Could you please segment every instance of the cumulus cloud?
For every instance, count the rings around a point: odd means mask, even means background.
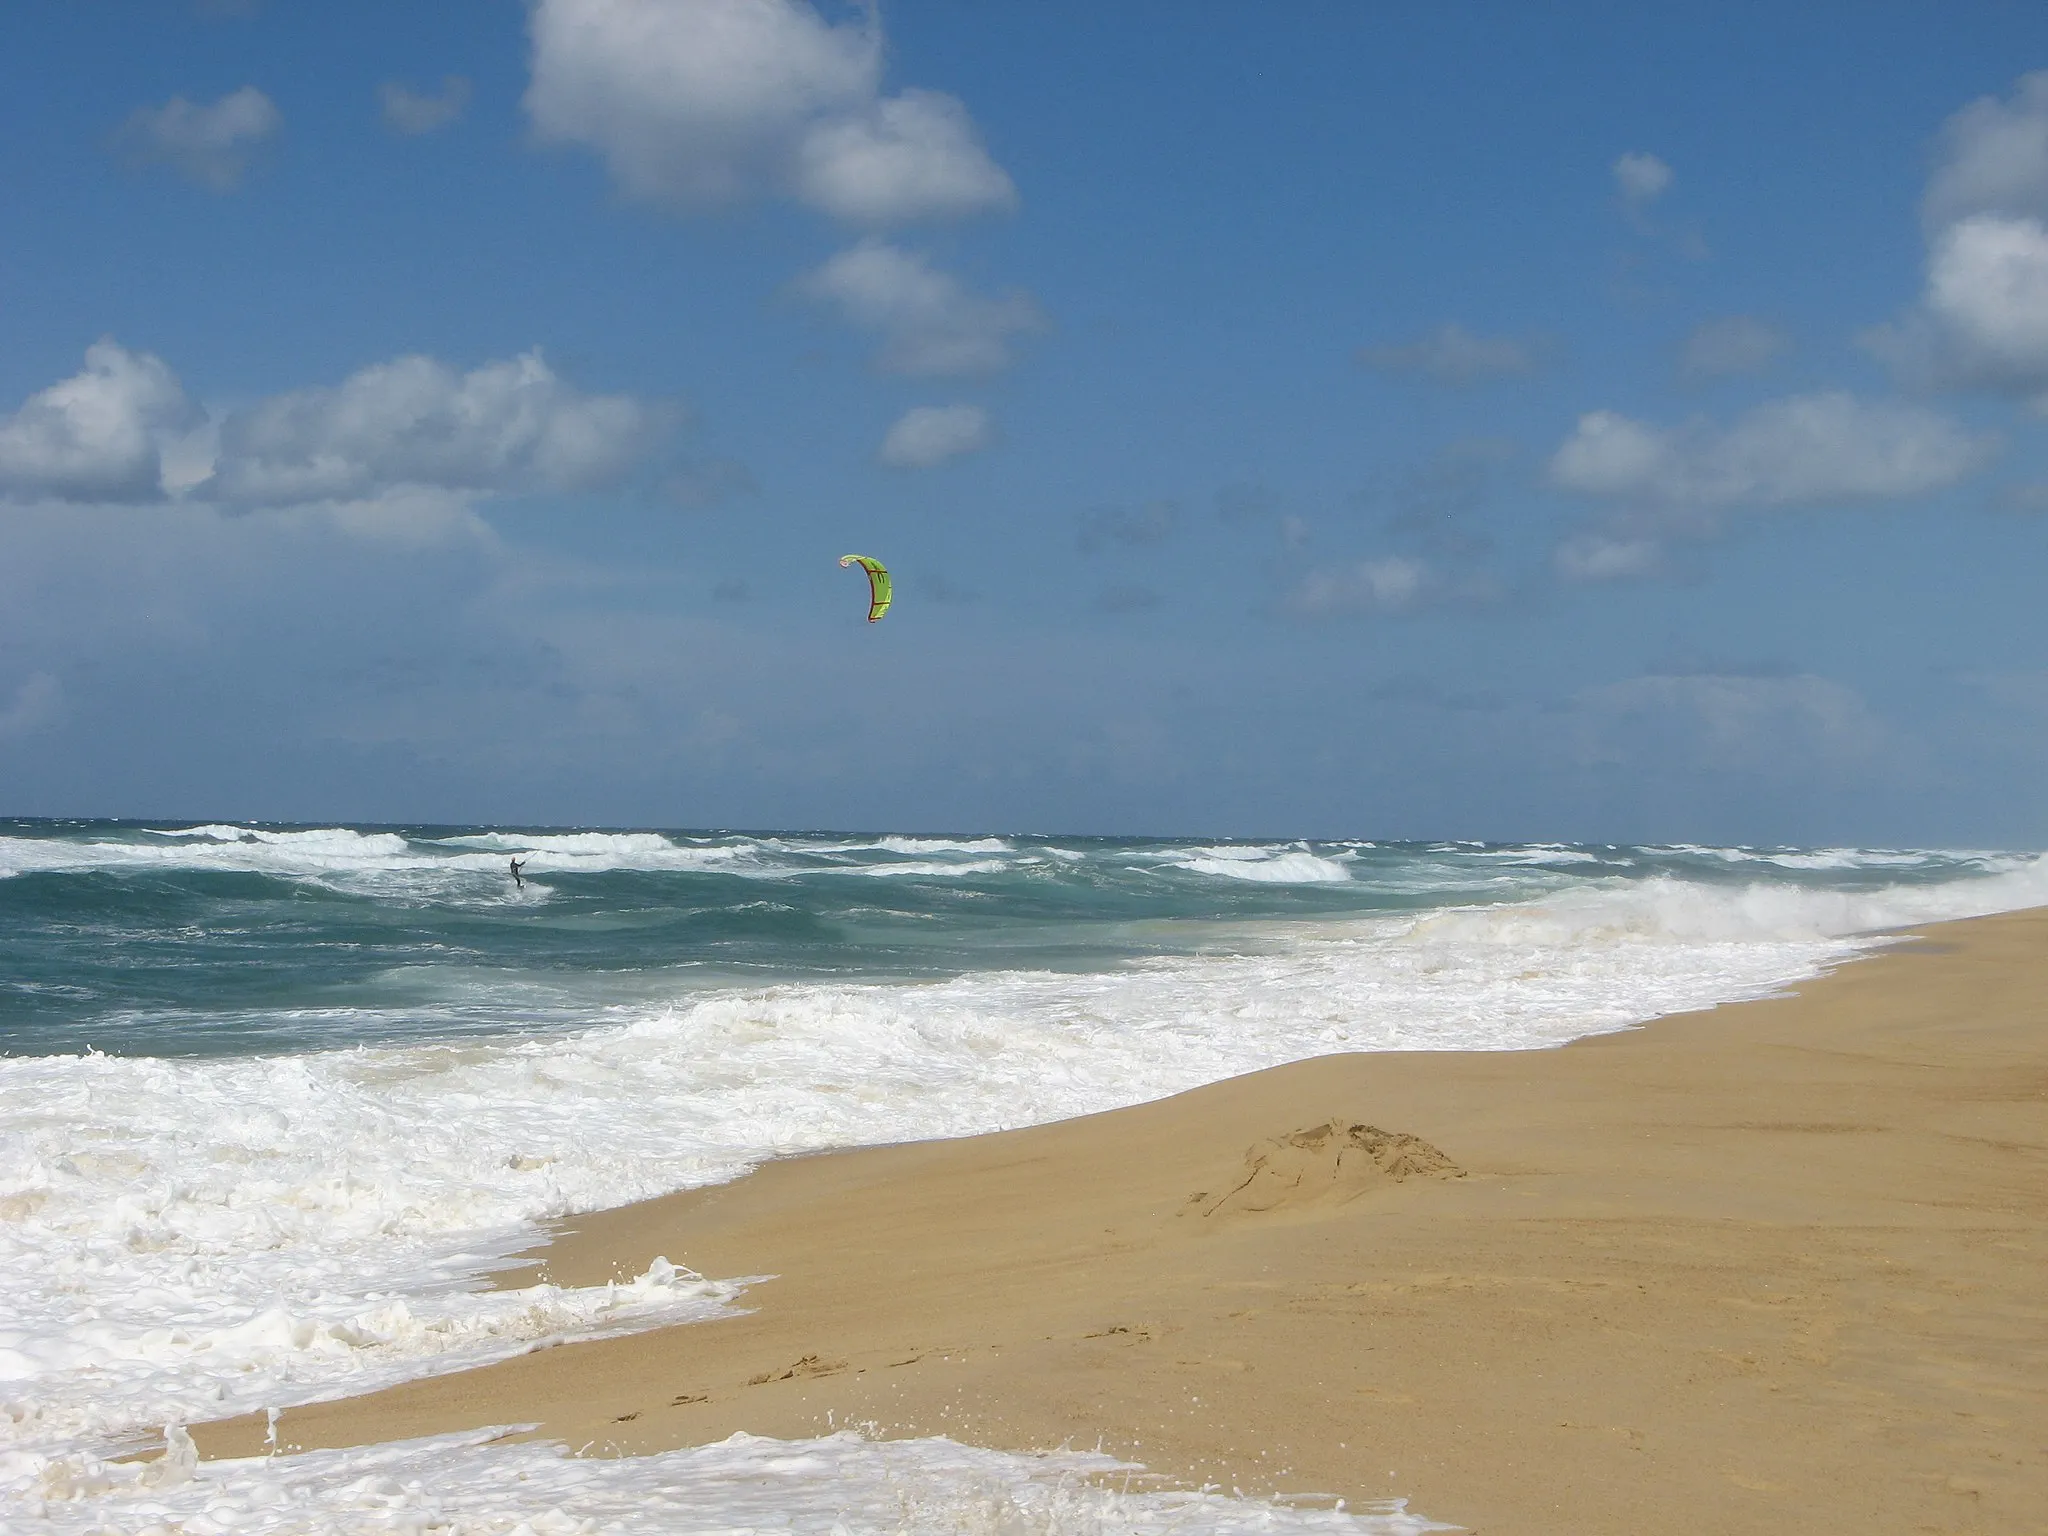
[[[1756,407],[1724,430],[1701,421],[1676,430],[1655,427],[1607,410],[1587,413],[1550,461],[1550,479],[1561,488],[1585,495],[1652,506],[1701,507],[1778,506],[1903,497],[1931,492],[1958,481],[1985,461],[1993,445],[1933,411],[1910,405],[1865,402],[1840,391],[1783,398]]]
[[[117,145],[135,164],[161,164],[216,192],[227,192],[238,186],[256,151],[282,127],[282,115],[267,95],[252,86],[246,86],[204,106],[176,96],[160,107],[142,108],[132,114],[117,135]]]
[[[1379,613],[1400,611],[1412,607],[1424,597],[1432,583],[1432,572],[1422,561],[1404,556],[1388,556],[1308,573],[1286,596],[1282,606],[1298,617],[1318,617],[1348,613]]]
[[[627,474],[673,419],[667,410],[624,395],[584,395],[563,382],[536,351],[461,373],[431,357],[409,356],[364,368],[340,384],[278,395],[227,417],[220,427],[220,462],[199,493],[232,502],[264,505],[367,498],[401,486],[469,492],[517,492],[595,488],[615,484]]]
[[[1618,191],[1632,205],[1643,206],[1653,201],[1669,188],[1674,178],[1672,168],[1656,155],[1645,152],[1633,151],[1622,154],[1614,163],[1611,169]]]
[[[853,221],[879,224],[923,217],[958,217],[1015,207],[1016,195],[1009,177],[985,154],[963,105],[953,97],[931,91],[908,90],[893,98],[879,101],[863,114],[818,123],[806,134],[799,148],[796,190],[800,199],[834,216]]]
[[[921,406],[908,409],[889,429],[877,453],[881,463],[897,468],[924,469],[987,447],[993,439],[992,425],[985,409],[977,405],[959,404],[947,406]]]
[[[382,116],[387,127],[400,134],[418,136],[433,132],[459,118],[467,106],[471,95],[471,83],[462,76],[448,76],[439,95],[415,91],[400,82],[390,81],[380,85],[378,94]]]
[[[2048,70],[2021,77],[2009,99],[1983,98],[1960,110],[1942,130],[1941,155],[1922,203],[1928,238],[1927,282],[1920,305],[1902,320],[1866,334],[1865,345],[1917,382],[1952,388],[1979,389],[2029,398],[2036,410],[2048,413]]]
[[[989,299],[971,294],[956,278],[933,267],[924,255],[872,238],[837,254],[797,283],[800,294],[835,309],[849,325],[881,335],[883,346],[876,363],[886,372],[925,376],[976,374],[998,371],[1011,362],[1010,338],[1040,329],[1043,322],[1036,305],[1022,292]]]
[[[1923,214],[1930,230],[1939,230],[1977,213],[2048,217],[2048,69],[2022,76],[2008,101],[1987,96],[1969,104],[1952,117],[1941,132],[1941,157],[1923,198]]]
[[[403,357],[363,369],[336,386],[290,391],[215,420],[202,413],[161,358],[127,350],[109,338],[89,347],[82,371],[38,393],[0,421],[0,500],[134,505],[174,498],[200,503],[276,507],[384,500],[385,511],[357,510],[362,532],[394,517],[412,526],[479,528],[468,508],[477,495],[598,488],[618,483],[678,422],[676,409],[624,395],[585,395],[558,378],[537,351],[462,373],[426,356]]]
[[[1682,377],[1694,381],[1761,372],[1786,350],[1787,340],[1777,329],[1756,317],[1740,315],[1705,321],[1690,332],[1681,349],[1679,370]]]
[[[1536,350],[1530,343],[1503,336],[1481,336],[1454,322],[1450,322],[1412,342],[1361,347],[1355,357],[1363,365],[1389,374],[1419,376],[1445,385],[1466,386],[1491,379],[1530,374],[1538,364]]]
[[[2035,217],[2013,218],[1989,213],[1974,215],[1945,230],[1937,240],[1929,263],[1926,308],[1947,341],[1956,373],[1967,382],[2037,394],[2036,407],[2048,408],[2048,396],[2038,393],[2048,386],[2048,227]]]
[[[107,338],[88,348],[83,371],[37,393],[0,423],[0,496],[13,500],[41,499],[126,502],[155,500],[162,496],[163,437],[196,424],[198,414],[172,371],[157,356],[131,352]]]
[[[532,78],[524,103],[541,140],[593,148],[628,194],[681,208],[712,206],[759,194],[785,194],[836,217],[876,224],[1007,210],[1017,201],[1011,180],[987,154],[964,107],[953,97],[923,89],[880,95],[884,45],[878,13],[871,7],[836,25],[803,0],[538,0],[531,12]]]

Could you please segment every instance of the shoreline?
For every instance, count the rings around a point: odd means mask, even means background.
[[[1411,1511],[1475,1531],[1686,1532],[2048,1529],[2048,913],[2038,909],[1930,927],[1775,999],[1730,1004],[1534,1052],[1357,1053],[1298,1062],[1128,1109],[963,1140],[871,1147],[770,1162],[744,1179],[569,1220],[534,1257],[531,1274],[578,1286],[638,1275],[657,1254],[714,1277],[772,1274],[741,1297],[742,1316],[555,1348],[366,1395],[286,1410],[278,1429],[286,1447],[361,1444],[502,1423],[539,1423],[535,1436],[622,1455],[715,1441],[736,1430],[795,1439],[857,1424],[1014,1450],[1099,1446],[1184,1485],[1408,1500]],[[194,1429],[207,1456],[258,1453],[267,1426],[260,1414]]]

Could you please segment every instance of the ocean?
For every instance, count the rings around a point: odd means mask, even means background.
[[[1435,1528],[1397,1503],[1346,1509],[1106,1484],[1107,1457],[1012,1456],[936,1440],[750,1440],[622,1462],[460,1437],[364,1450],[195,1465],[176,1426],[364,1390],[561,1341],[703,1319],[745,1302],[743,1281],[665,1265],[606,1289],[484,1290],[486,1277],[552,1218],[733,1178],[777,1154],[1002,1129],[1126,1105],[1285,1061],[1343,1050],[1537,1048],[1724,1001],[1769,995],[1883,942],[1886,928],[2048,903],[2048,863],[2007,852],[1274,841],[0,821],[0,1497],[10,1527],[38,1531],[939,1531],[1414,1532]],[[147,1466],[110,1459],[170,1425],[173,1455]]]

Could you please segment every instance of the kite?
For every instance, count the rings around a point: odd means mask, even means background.
[[[870,586],[870,603],[868,622],[878,622],[888,610],[892,600],[892,584],[888,570],[879,561],[863,555],[847,554],[838,561],[841,567],[858,565],[866,572]]]

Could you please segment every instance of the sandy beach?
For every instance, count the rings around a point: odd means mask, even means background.
[[[775,1162],[740,1182],[580,1218],[504,1282],[590,1284],[640,1273],[657,1254],[715,1277],[762,1275],[733,1319],[560,1348],[282,1416],[285,1447],[343,1446],[516,1421],[592,1453],[633,1454],[751,1433],[803,1437],[854,1424],[1012,1449],[1100,1445],[1182,1483],[1365,1499],[1398,1496],[1427,1516],[1481,1532],[2048,1532],[2048,910],[1943,925],[1775,1000],[1724,1007],[1542,1052],[1343,1055],[1302,1062],[1127,1110],[969,1140],[892,1146]],[[244,1417],[195,1432],[208,1456],[255,1453],[264,1423]]]

